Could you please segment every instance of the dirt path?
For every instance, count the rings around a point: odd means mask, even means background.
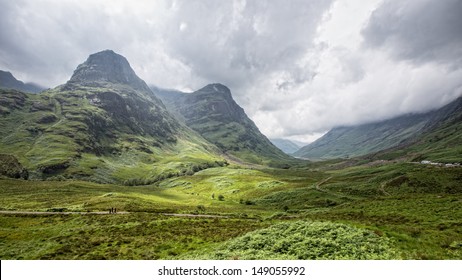
[[[17,214],[22,215],[72,215],[76,214],[81,215],[115,215],[130,214],[130,212],[121,211],[121,212],[114,213],[110,213],[107,211],[101,212],[103,211],[93,212],[67,212],[69,211],[63,212],[53,212],[33,211],[0,211],[0,214],[13,215]]]
[[[382,182],[379,188],[379,189],[384,195],[388,196],[392,195],[386,191],[385,188],[385,187],[388,182],[387,180],[386,182]]]
[[[0,216],[1,214],[8,215],[124,215],[138,213],[150,213],[148,212],[130,212],[122,211],[115,213],[110,213],[105,211],[89,212],[52,212],[30,211],[0,211]],[[177,217],[201,218],[230,218],[230,216],[211,215],[203,214],[190,214],[168,213],[152,213],[150,214]]]
[[[321,192],[328,193],[329,193],[329,192],[320,188],[321,185],[325,183],[331,179],[332,179],[332,176],[331,176],[327,178],[322,180],[322,181],[316,183],[315,185],[315,189]]]
[[[327,182],[333,178],[333,176],[331,176],[327,178],[320,181],[315,184],[314,183],[314,188],[318,191],[334,196],[341,198],[348,198],[348,196],[344,194],[335,192],[333,191],[326,190],[321,188],[321,185],[325,184]]]

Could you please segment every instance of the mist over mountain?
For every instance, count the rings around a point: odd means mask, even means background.
[[[289,154],[289,155],[299,150],[303,145],[300,146],[296,143],[290,140],[279,138],[273,138],[269,139],[274,145],[287,154]]]
[[[454,137],[454,142],[445,148],[458,146],[462,141],[458,126],[459,126],[462,119],[462,97],[460,97],[442,108],[425,113],[417,114],[409,114],[383,121],[354,126],[344,127],[338,127],[331,130],[321,138],[294,153],[295,156],[311,159],[326,159],[352,157],[360,156],[381,151],[402,149],[419,142],[430,134],[436,134],[435,138],[426,144],[431,145],[426,149],[432,149],[436,148],[444,150],[444,147],[437,143]],[[444,128],[452,132],[448,136],[448,131],[440,132]],[[438,136],[437,133],[444,133]]]
[[[13,89],[25,92],[36,93],[38,93],[44,90],[45,88],[33,83],[25,83],[16,79],[10,72],[0,70],[0,88],[9,89]]]

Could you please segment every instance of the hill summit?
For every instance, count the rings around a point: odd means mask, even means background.
[[[146,83],[136,75],[126,58],[118,54],[111,50],[105,50],[100,52],[90,55],[86,61],[77,67],[67,85],[77,84],[89,86],[95,86],[96,84],[107,83],[123,84],[129,86],[134,89],[151,92]]]

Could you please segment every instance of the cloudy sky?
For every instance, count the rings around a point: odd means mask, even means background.
[[[69,79],[77,65],[85,61],[89,54],[106,49],[112,49],[127,58],[137,74],[149,84],[188,91],[196,90],[209,83],[219,82],[228,86],[236,100],[267,136],[309,141],[336,126],[364,123],[412,112],[420,112],[439,107],[462,95],[462,0],[246,0],[221,1],[213,0],[167,0],[163,1],[119,0],[68,0],[0,0],[0,69],[12,72],[18,79],[51,87],[64,83]]]

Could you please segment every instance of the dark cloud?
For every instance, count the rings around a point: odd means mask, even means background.
[[[172,57],[179,58],[182,62],[191,67],[194,74],[209,82],[220,81],[238,90],[246,88],[260,77],[266,77],[275,72],[282,71],[288,72],[293,80],[297,81],[309,78],[311,73],[304,75],[305,69],[300,69],[294,62],[301,58],[308,48],[312,47],[316,29],[323,14],[329,7],[331,1],[308,1],[299,0],[287,1],[283,0],[269,1],[219,1],[208,0],[204,1],[185,1],[177,2],[175,17],[178,21],[176,25],[171,25],[172,30],[183,25],[182,33],[173,30],[166,36],[167,50]]]
[[[462,66],[462,1],[458,0],[445,0],[441,1],[427,0],[416,0],[408,1],[386,0],[372,15],[366,27],[362,33],[365,39],[365,45],[372,48],[382,48],[390,53],[396,58],[404,60],[410,60],[415,63],[419,64],[429,62],[445,63],[458,67]]]

